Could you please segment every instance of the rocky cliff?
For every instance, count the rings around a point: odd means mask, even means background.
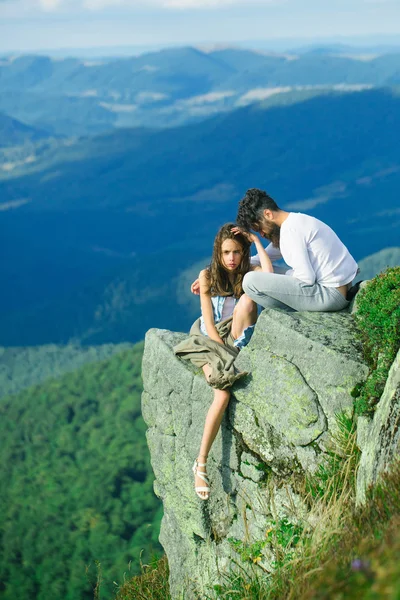
[[[155,491],[163,501],[164,511],[160,539],[168,557],[172,597],[177,599],[185,588],[185,599],[204,598],[211,587],[220,581],[232,558],[240,565],[244,554],[237,549],[257,547],[259,567],[267,571],[273,568],[274,557],[265,533],[277,523],[284,520],[293,525],[307,521],[308,510],[301,488],[307,475],[314,473],[328,452],[337,427],[337,415],[353,413],[352,388],[366,378],[367,370],[354,337],[354,325],[350,313],[298,313],[270,309],[262,311],[251,343],[238,355],[237,366],[251,374],[233,387],[233,395],[223,424],[211,452],[208,463],[212,491],[209,502],[202,502],[195,494],[191,467],[198,451],[206,413],[214,392],[206,384],[202,373],[174,356],[172,347],[186,335],[153,329],[146,336],[143,369],[144,390],[142,404],[143,415],[148,426],[147,437],[156,478]]]
[[[362,452],[357,477],[357,504],[363,504],[366,500],[366,490],[372,485],[376,484],[381,474],[389,469],[394,459],[399,458],[400,442],[400,349],[390,370],[384,391],[378,404],[372,420],[364,417],[358,419],[358,431],[357,442]]]

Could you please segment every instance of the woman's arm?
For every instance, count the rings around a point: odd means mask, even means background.
[[[213,309],[212,305],[210,287],[209,276],[207,270],[202,270],[199,276],[201,308],[207,335],[214,341],[223,345],[223,341],[219,335],[215,326]]]
[[[271,260],[263,245],[258,237],[254,234],[249,234],[249,239],[254,243],[256,247],[259,260],[260,260],[261,268],[256,266],[251,269],[253,270],[260,270],[267,273],[273,273],[273,268]]]
[[[236,234],[240,233],[246,237],[249,241],[254,243],[256,247],[259,261],[260,261],[261,268],[257,266],[253,266],[250,270],[260,270],[269,273],[273,273],[273,268],[271,260],[269,256],[257,235],[245,231],[238,227],[232,228],[232,232]]]
[[[196,295],[199,295],[200,293],[200,285],[198,277],[192,284],[191,287],[191,292]]]

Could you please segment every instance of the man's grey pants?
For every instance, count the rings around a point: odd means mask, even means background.
[[[254,271],[246,274],[243,281],[243,288],[246,294],[258,304],[265,308],[282,308],[286,309],[289,307],[297,311],[336,311],[341,310],[347,307],[349,303],[339,291],[335,288],[323,286],[317,283],[310,285],[305,283],[294,277],[275,273],[267,273],[258,271]]]

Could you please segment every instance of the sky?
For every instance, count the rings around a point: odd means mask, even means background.
[[[354,37],[366,44],[368,36],[391,36],[400,35],[400,0],[0,0],[0,52],[44,51],[54,49],[128,46],[203,45],[264,42],[268,45],[283,39],[288,46],[297,42]]]

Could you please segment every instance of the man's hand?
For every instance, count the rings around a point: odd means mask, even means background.
[[[240,228],[236,226],[237,227],[233,227],[231,231],[236,235],[238,234],[242,234],[248,241],[252,243],[256,243],[260,239],[253,233],[245,231]]]
[[[200,284],[199,279],[197,279],[192,283],[191,288],[191,292],[196,295],[200,295]]]

